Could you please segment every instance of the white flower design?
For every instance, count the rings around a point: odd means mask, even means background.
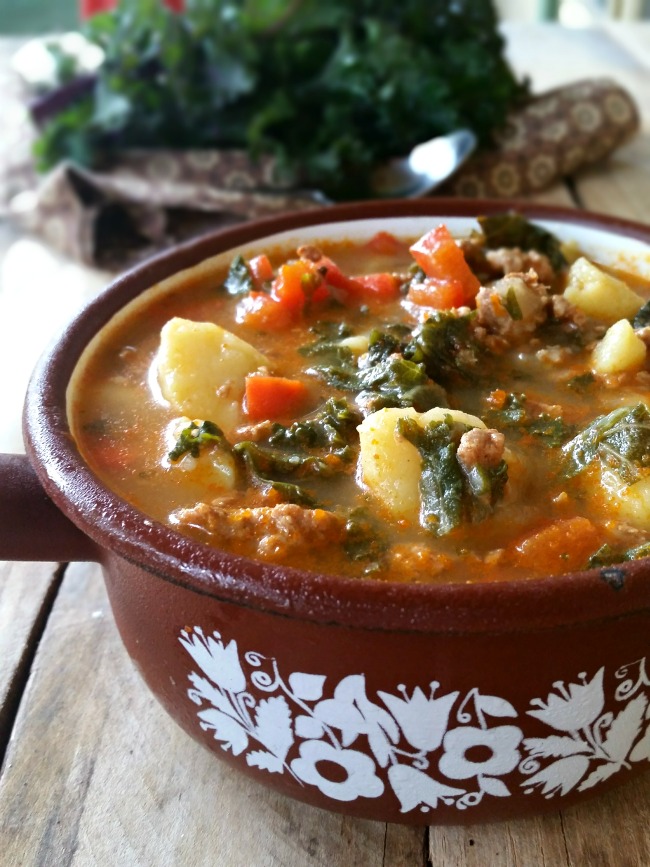
[[[284,678],[275,659],[251,651],[241,654],[236,639],[224,640],[218,631],[208,635],[198,626],[180,632],[179,640],[199,670],[189,672],[188,698],[197,706],[198,725],[234,756],[243,756],[248,765],[270,774],[290,774],[300,786],[313,786],[333,801],[346,802],[362,798],[378,798],[390,790],[404,812],[437,809],[441,804],[465,811],[487,797],[510,797],[511,789],[503,778],[518,774],[525,793],[539,793],[547,798],[591,788],[635,762],[650,761],[650,685],[645,658],[617,668],[613,676],[618,683],[610,700],[617,712],[607,711],[604,666],[590,678],[584,672],[573,682],[556,681],[546,699],[532,698],[525,715],[554,730],[544,737],[526,737],[519,725],[503,723],[504,718],[519,719],[520,713],[507,699],[474,689],[444,691],[437,680],[429,680],[428,694],[419,686],[398,685],[396,691],[378,690],[373,701],[363,673],[352,673],[328,687],[327,676],[314,672],[291,672]]]
[[[484,729],[473,726],[463,726],[449,730],[443,740],[444,752],[439,763],[440,772],[451,779],[466,779],[479,776],[501,776],[511,772],[519,763],[521,756],[518,748],[523,738],[522,730],[514,726],[500,726],[489,729]]]
[[[644,660],[640,664],[640,673],[636,684],[628,680],[617,689],[616,697],[620,700],[622,695],[629,700],[617,714],[605,713],[604,667],[589,681],[583,672],[579,677],[582,683],[571,683],[568,687],[561,680],[553,684],[558,693],[550,693],[545,703],[539,699],[532,699],[531,704],[539,709],[526,712],[556,730],[566,734],[526,739],[524,745],[530,756],[519,766],[522,772],[531,776],[521,784],[528,794],[537,786],[546,797],[551,797],[558,793],[564,795],[576,788],[582,792],[607,779],[624,767],[630,768],[630,763],[647,759],[646,750],[643,746],[645,736],[638,739],[648,707],[648,698],[639,690],[646,684]],[[627,674],[630,666],[624,666],[616,673],[619,679]],[[543,766],[538,758],[553,760]]]
[[[384,784],[376,774],[376,767],[371,757],[364,753],[349,749],[337,749],[329,743],[319,740],[310,740],[302,743],[299,748],[299,757],[291,761],[291,770],[303,782],[317,786],[323,794],[340,801],[350,801],[360,797],[376,798],[384,792]],[[320,765],[325,763],[332,765],[343,774],[339,780],[334,775],[326,776]]]

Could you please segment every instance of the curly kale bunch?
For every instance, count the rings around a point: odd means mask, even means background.
[[[127,147],[244,148],[253,156],[274,155],[280,168],[298,184],[319,188],[338,199],[366,194],[369,174],[376,161],[408,152],[414,144],[463,125],[471,127],[485,144],[502,124],[509,109],[527,94],[527,84],[517,81],[505,60],[494,7],[489,0],[400,0],[262,0],[186,0],[185,14],[173,14],[158,0],[123,0],[114,11],[95,16],[87,23],[85,35],[105,51],[105,59],[93,80],[77,90],[77,97],[45,123],[36,149],[40,167],[46,169],[66,158],[93,165]]]

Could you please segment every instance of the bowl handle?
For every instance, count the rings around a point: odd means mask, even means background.
[[[26,455],[0,454],[0,560],[43,561],[69,562],[74,561],[99,561],[99,548],[59,510],[43,489]]]

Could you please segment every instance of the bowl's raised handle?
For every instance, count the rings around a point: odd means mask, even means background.
[[[26,455],[0,454],[0,560],[43,561],[98,561],[100,551],[95,544],[61,512],[44,491]]]

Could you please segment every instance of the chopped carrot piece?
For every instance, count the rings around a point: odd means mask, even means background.
[[[407,296],[408,300],[416,304],[442,310],[460,307],[466,304],[466,293],[463,284],[454,279],[442,281],[432,278],[427,278],[424,282],[415,284],[410,287]]]
[[[302,411],[309,397],[309,391],[305,383],[299,380],[275,376],[251,375],[246,378],[245,385],[245,407],[247,415],[252,419],[257,420],[271,419],[283,417],[294,417]]]
[[[508,396],[505,390],[501,389],[494,389],[489,394],[487,398],[488,404],[493,408],[498,410],[504,407]]]
[[[441,224],[423,236],[409,248],[413,257],[427,277],[433,278],[440,282],[455,281],[462,286],[464,294],[463,304],[470,304],[474,299],[480,287],[480,282],[471,270],[465,259],[463,252],[454,240],[446,226]]]
[[[291,310],[264,292],[251,292],[238,303],[236,317],[238,322],[242,324],[260,331],[271,331],[282,330],[294,324],[295,318]]]
[[[602,533],[590,520],[580,516],[559,519],[540,528],[515,546],[512,556],[515,563],[520,566],[531,566],[537,574],[543,572],[550,575],[584,569],[589,557],[602,543]]]

